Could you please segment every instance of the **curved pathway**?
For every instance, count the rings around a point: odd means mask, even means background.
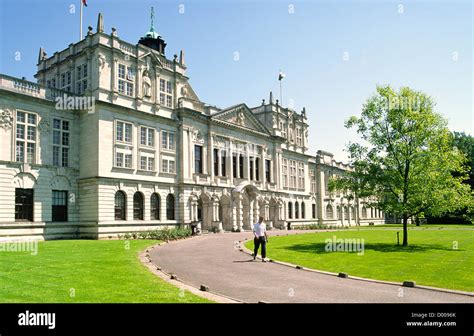
[[[347,278],[343,279],[332,275],[305,271],[270,262],[252,261],[250,256],[239,250],[238,242],[246,238],[251,240],[253,236],[251,232],[235,233],[209,234],[181,241],[171,242],[150,250],[150,257],[153,263],[161,267],[164,272],[177,275],[180,280],[197,287],[204,284],[209,287],[209,291],[247,302],[345,302],[371,302],[382,303],[389,302],[398,303],[467,302],[474,303],[474,297],[464,295],[417,288],[410,288]],[[270,235],[286,233],[297,233],[297,231],[271,231]],[[403,295],[399,295],[402,288]]]

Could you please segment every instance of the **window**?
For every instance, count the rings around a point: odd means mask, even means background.
[[[310,187],[310,192],[312,193],[316,193],[316,178],[315,171],[314,169],[310,169]]]
[[[132,143],[132,124],[120,121],[116,121],[116,140],[120,142]]]
[[[18,162],[36,163],[36,138],[37,134],[36,130],[37,124],[37,115],[32,113],[23,112],[17,111],[16,129],[15,134],[16,132],[15,160]]]
[[[195,149],[194,154],[195,158],[195,173],[200,174],[204,173],[203,172],[203,168],[202,153],[203,149],[202,146],[198,145],[195,145]]]
[[[296,161],[294,160],[290,160],[290,188],[296,188]]]
[[[142,220],[144,219],[143,212],[144,214],[143,201],[143,194],[140,192],[135,192],[133,199],[133,219],[136,220]]]
[[[327,194],[329,194],[329,179],[331,178],[331,174],[329,172],[325,172],[324,174],[324,178],[325,192]]]
[[[154,130],[155,129],[142,126],[140,128],[140,145],[142,145],[152,147],[154,146]]]
[[[153,193],[151,196],[150,201],[150,212],[151,210],[150,216],[152,220],[160,220],[160,197],[157,193]]]
[[[362,208],[362,218],[367,218],[367,209],[364,205]]]
[[[169,193],[166,199],[166,212],[167,220],[174,220],[175,218],[175,199],[173,195]]]
[[[67,167],[69,164],[69,156],[70,130],[69,121],[64,120],[55,118],[53,120],[53,165],[58,166]]]
[[[232,165],[233,177],[236,178],[237,178],[237,154],[233,154],[232,161]]]
[[[303,146],[302,137],[302,130],[301,128],[297,128],[296,131],[296,142],[298,146]]]
[[[299,217],[299,202],[295,202],[295,218],[298,219]]]
[[[172,101],[173,103],[173,98],[172,94],[173,92],[172,87],[172,83],[162,78],[160,80],[160,105],[165,106],[169,108],[173,107]]]
[[[76,93],[80,95],[85,93],[85,91],[87,88],[87,65],[86,63],[81,65],[76,68]]]
[[[174,151],[175,149],[174,133],[169,131],[162,131],[162,149]]]
[[[126,218],[126,196],[124,192],[122,191],[117,191],[115,195],[115,220],[125,220]]]
[[[336,208],[336,217],[339,221],[341,218],[341,208],[342,207],[338,206]]]
[[[305,211],[306,213],[305,208],[305,204],[303,201],[301,204],[301,218],[304,219],[306,218]]]
[[[305,187],[304,169],[304,162],[298,162],[298,188],[300,189],[304,189]]]
[[[347,206],[344,206],[344,219],[347,220],[349,219],[349,211]]]
[[[355,212],[355,208],[356,207],[352,206],[351,205],[350,210],[351,219],[355,220],[356,215]]]
[[[240,178],[244,178],[244,157],[241,153],[239,156],[239,176]]]
[[[219,149],[215,148],[214,147],[213,154],[213,163],[214,175],[217,176],[219,175]]]
[[[283,187],[286,188],[288,187],[288,160],[284,158],[282,160],[282,179]]]
[[[326,218],[329,219],[333,219],[333,209],[331,205],[329,203],[326,208]]]
[[[249,171],[250,173],[250,180],[253,180],[254,178],[254,157],[250,157],[249,161],[250,167]]]
[[[265,174],[266,182],[271,182],[271,161],[269,160],[265,160]]]
[[[288,218],[291,219],[293,218],[293,206],[292,202],[289,202],[288,205]]]
[[[141,155],[140,158],[140,170],[147,171],[154,171],[155,169],[154,164],[155,162],[154,157],[147,155]]]
[[[256,158],[255,161],[255,177],[256,181],[260,181],[260,158]]]
[[[33,200],[34,194],[34,190],[30,189],[16,188],[15,191],[15,221],[33,221],[33,210],[34,204]]]
[[[119,93],[129,96],[133,96],[134,84],[134,74],[133,70],[130,66],[126,66],[123,64],[119,64],[118,67],[118,89]]]
[[[226,176],[226,154],[224,150],[222,150],[221,153],[221,175],[225,177]]]
[[[51,79],[46,81],[46,86],[50,88],[56,88],[56,78],[51,78]]]
[[[52,221],[67,221],[68,219],[67,199],[68,193],[67,191],[53,190],[52,193]]]
[[[67,92],[71,92],[72,91],[71,88],[72,80],[71,71],[67,71],[61,74],[61,89],[67,91]]]
[[[287,136],[287,124],[284,122],[280,122],[280,128],[282,136],[282,137],[286,138]]]
[[[163,159],[162,162],[162,172],[165,173],[169,173],[174,174],[175,172],[175,161],[171,159]]]
[[[316,217],[316,204],[312,204],[312,218],[315,219]]]

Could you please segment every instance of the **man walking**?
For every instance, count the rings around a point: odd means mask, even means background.
[[[260,246],[261,244],[261,248],[262,262],[266,262],[265,257],[266,259],[266,244],[268,240],[266,229],[266,224],[263,223],[263,218],[264,217],[260,216],[258,222],[254,224],[253,230],[254,236],[254,252],[253,257],[255,261]]]

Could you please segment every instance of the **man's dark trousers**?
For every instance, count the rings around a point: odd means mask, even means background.
[[[266,238],[263,236],[258,238],[255,237],[254,240],[254,258],[256,258],[260,244],[261,246],[261,252],[262,258],[266,258]]]

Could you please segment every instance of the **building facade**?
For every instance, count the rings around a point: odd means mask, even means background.
[[[193,90],[186,75],[186,66],[183,51],[169,60],[165,55],[166,43],[152,26],[136,45],[120,40],[116,28],[109,34],[103,31],[103,16],[99,14],[96,32],[90,28],[84,39],[49,57],[40,49],[35,83],[5,75],[0,76],[0,239],[27,238],[49,239],[62,238],[106,238],[133,231],[152,230],[166,226],[198,224],[203,231],[248,231],[259,216],[263,216],[270,228],[285,228],[290,221],[293,226],[313,224],[352,225],[384,222],[384,215],[376,209],[366,206],[366,202],[328,191],[327,184],[331,176],[344,173],[349,167],[334,160],[332,154],[320,150],[314,156],[308,153],[308,126],[305,108],[300,113],[282,106],[271,96],[257,108],[241,104],[222,109],[203,103]]]

